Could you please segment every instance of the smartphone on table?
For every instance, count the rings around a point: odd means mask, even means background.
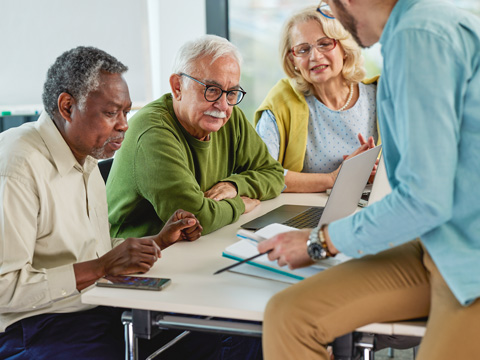
[[[96,286],[103,287],[125,288],[129,289],[152,290],[159,291],[164,288],[171,283],[171,279],[165,278],[140,277],[136,276],[130,276],[108,276],[101,278],[96,282]]]

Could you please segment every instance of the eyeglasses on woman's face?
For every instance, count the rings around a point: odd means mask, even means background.
[[[337,40],[326,37],[321,37],[323,38],[318,39],[315,44],[304,43],[293,46],[291,49],[292,54],[297,57],[305,57],[309,56],[314,46],[320,53],[324,53],[333,50],[336,46]]]
[[[231,106],[237,105],[242,101],[244,96],[246,93],[243,89],[227,90],[222,90],[219,86],[215,85],[207,85],[191,76],[184,73],[180,73],[179,76],[184,76],[204,86],[205,87],[204,96],[205,100],[210,102],[214,102],[221,98],[224,92],[226,95],[227,104]]]

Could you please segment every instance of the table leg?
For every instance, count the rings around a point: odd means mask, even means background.
[[[125,360],[138,360],[138,351],[136,338],[134,334],[133,328],[132,313],[129,311],[125,311],[122,315],[122,322],[124,326],[125,350]]]
[[[362,333],[359,339],[356,341],[355,346],[360,349],[363,353],[363,359],[366,360],[374,360],[374,348],[375,338],[374,334],[368,334]]]

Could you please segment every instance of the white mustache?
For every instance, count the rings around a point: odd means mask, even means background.
[[[204,114],[210,116],[218,118],[226,118],[226,113],[222,111],[218,111],[214,110],[216,111],[208,111],[204,112]]]

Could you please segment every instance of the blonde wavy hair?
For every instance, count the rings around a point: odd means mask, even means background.
[[[346,57],[342,71],[342,75],[348,84],[353,83],[355,84],[364,79],[366,73],[363,63],[363,57],[361,53],[361,49],[349,33],[344,28],[338,20],[326,18],[317,11],[315,6],[305,8],[292,16],[287,20],[283,27],[280,42],[280,54],[282,66],[285,73],[290,78],[293,85],[299,91],[308,96],[313,94],[313,85],[305,80],[299,71],[295,70],[294,65],[290,57],[292,57],[291,51],[292,45],[290,35],[293,27],[299,24],[313,20],[320,24],[326,36],[337,40],[337,45],[339,44],[344,51]]]

